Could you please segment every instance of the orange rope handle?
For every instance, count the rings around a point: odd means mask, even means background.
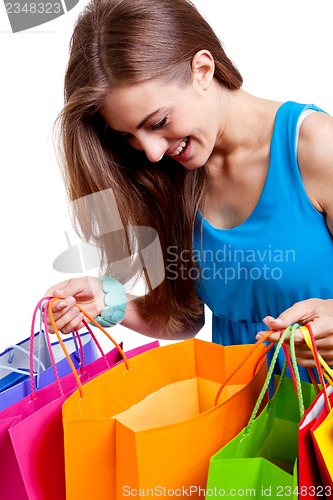
[[[59,342],[61,346],[75,378],[77,383],[81,398],[83,398],[83,385],[81,381],[69,354],[65,345],[61,337],[61,335],[54,319],[52,308],[53,303],[60,298],[52,298],[48,303],[48,312],[52,326]],[[85,311],[78,304],[74,305],[82,312],[87,319],[91,322],[108,337],[118,350],[122,357],[124,361],[126,369],[129,371],[130,367],[125,353],[118,343],[114,340],[110,334]]]
[[[247,355],[242,361],[228,377],[223,383],[220,387],[216,395],[214,403],[214,407],[218,405],[219,399],[223,390],[230,381],[234,376],[253,354],[260,345],[264,342],[274,333],[276,333],[272,330],[268,330],[253,346],[253,347]],[[263,356],[267,354],[268,351],[272,348],[274,344],[272,343],[271,345],[267,347],[263,355]]]
[[[119,352],[124,361],[127,370],[131,369],[130,368],[127,357],[124,351],[120,346],[106,330],[92,317],[78,305],[76,303],[76,306],[85,316],[92,323],[109,338],[109,339],[115,346]]]

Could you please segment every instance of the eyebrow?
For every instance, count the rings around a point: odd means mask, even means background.
[[[141,129],[147,122],[148,121],[162,110],[162,108],[160,108],[146,116],[138,125],[137,128],[137,130]]]

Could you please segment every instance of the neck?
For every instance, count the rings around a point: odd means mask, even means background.
[[[217,154],[225,158],[235,154],[252,152],[262,148],[270,141],[272,134],[276,112],[281,103],[256,97],[248,93],[242,89],[235,91],[228,90],[217,84],[218,100],[219,105],[218,110],[219,116],[218,131],[213,155]]]

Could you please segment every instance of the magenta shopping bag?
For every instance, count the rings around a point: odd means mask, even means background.
[[[62,405],[65,400],[77,387],[77,380],[72,372],[60,379],[56,371],[56,381],[41,389],[36,392],[32,381],[31,394],[0,412],[0,500],[65,500],[65,477],[62,417]],[[116,348],[89,364],[84,366],[79,375],[83,383],[93,378],[123,359],[125,355],[119,345],[113,340]],[[158,346],[158,342],[153,342],[128,352],[126,356],[130,357],[144,351]],[[110,339],[111,337],[101,328]]]

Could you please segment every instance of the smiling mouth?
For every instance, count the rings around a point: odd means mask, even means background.
[[[182,154],[186,148],[189,138],[188,136],[184,141],[181,142],[175,151],[171,154],[169,155],[172,157],[178,156]]]

